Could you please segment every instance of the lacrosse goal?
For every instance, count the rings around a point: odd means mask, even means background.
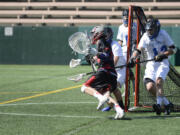
[[[144,84],[143,81],[144,72],[146,63],[142,63],[140,64],[136,64],[135,68],[133,70],[135,77],[135,94],[133,94],[132,89],[132,84],[130,83],[129,74],[129,70],[127,67],[126,76],[126,83],[125,92],[126,90],[125,99],[125,108],[126,112],[130,108],[136,107],[140,107],[141,109],[139,110],[146,110],[148,107],[148,110],[152,110],[152,105],[156,103],[156,98],[151,95],[150,95],[146,89]],[[180,74],[171,64],[170,66],[170,70],[164,84],[164,94],[169,100],[171,102],[174,104],[174,111],[180,111]],[[131,48],[132,44],[131,37],[133,21],[137,23],[137,46],[142,35],[145,31],[146,17],[141,7],[134,6],[130,6],[129,9],[129,13],[128,32],[128,43],[127,60],[129,59],[131,52]],[[146,60],[146,53],[142,52],[140,59],[142,62],[142,60]]]

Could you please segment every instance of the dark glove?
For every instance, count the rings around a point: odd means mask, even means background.
[[[131,59],[130,57],[129,63],[128,61],[127,67],[132,68],[136,65],[135,64],[136,59],[132,57]]]
[[[86,54],[85,59],[88,64],[91,64],[90,59],[91,59],[91,55],[87,55]]]
[[[164,59],[168,58],[169,57],[164,54],[160,54],[156,56],[155,57],[155,62],[160,62]]]

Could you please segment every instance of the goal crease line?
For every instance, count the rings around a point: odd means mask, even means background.
[[[51,94],[58,93],[64,91],[70,90],[81,87],[83,85],[75,85],[77,86],[67,87],[69,88],[64,88],[56,90],[45,92],[40,93],[35,95],[24,97],[19,98],[15,99],[2,102],[0,102],[0,105],[5,104],[11,103],[19,101],[21,101],[34,98],[43,96]]]

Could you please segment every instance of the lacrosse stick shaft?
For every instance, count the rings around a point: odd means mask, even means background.
[[[96,72],[89,72],[84,75],[89,75],[94,73]]]
[[[156,59],[152,58],[154,59],[145,60],[137,62],[134,63],[137,64],[138,64],[150,61],[154,61]],[[124,64],[126,65],[123,65],[115,67],[116,68],[121,68],[129,66],[127,65],[129,64]]]
[[[93,72],[89,72],[87,73],[82,73],[68,77],[67,79],[75,82],[81,81],[84,77],[84,76],[89,75],[95,73]]]

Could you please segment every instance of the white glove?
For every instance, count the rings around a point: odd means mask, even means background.
[[[90,54],[94,56],[97,55],[98,52],[97,51],[95,48],[88,48],[88,54]]]
[[[115,108],[116,114],[114,118],[115,119],[122,119],[125,115],[124,110],[122,108],[121,109],[119,105],[115,105]]]

